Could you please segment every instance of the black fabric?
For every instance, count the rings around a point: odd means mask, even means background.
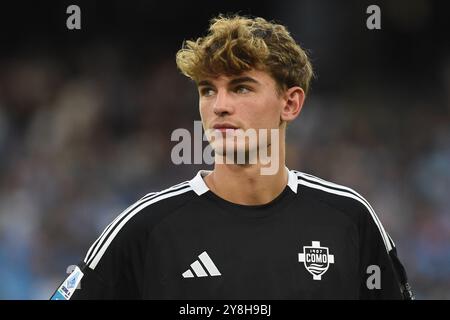
[[[81,289],[76,290],[71,299],[407,299],[413,297],[406,277],[406,273],[394,249],[389,254],[376,222],[365,205],[356,199],[299,184],[296,194],[287,186],[278,197],[266,205],[254,206],[235,205],[208,191],[198,196],[187,184],[175,189],[182,193],[156,202],[139,211],[120,228],[117,224],[110,229],[119,230],[93,270],[90,264],[97,255],[99,249],[106,245],[108,239],[104,239],[91,255],[87,267],[80,264],[84,275],[81,281]],[[328,259],[316,262],[316,268],[328,267],[317,281],[307,269],[299,254],[309,254],[308,259]],[[370,288],[367,283],[369,276],[368,267],[376,265],[380,271],[380,288]],[[212,277],[198,255],[206,253],[222,275]],[[191,266],[197,260],[208,276],[198,277]],[[189,269],[194,276],[186,279],[181,275]],[[321,249],[311,249],[313,242],[320,245]],[[163,192],[166,196],[171,194],[171,190]],[[147,198],[159,199],[157,194]],[[308,183],[317,183],[311,178]],[[319,251],[325,255],[315,254]]]

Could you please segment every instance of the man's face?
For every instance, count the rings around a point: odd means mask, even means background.
[[[208,137],[211,144],[217,154],[224,154],[226,145],[232,144],[234,153],[243,150],[246,154],[257,146],[248,143],[248,139],[241,143],[235,138],[239,133],[254,131],[258,137],[264,132],[267,137],[267,144],[258,138],[257,145],[261,148],[270,146],[270,129],[279,129],[282,109],[286,101],[278,94],[275,80],[264,71],[252,69],[239,75],[233,76],[222,75],[215,78],[205,78],[198,82],[200,113],[204,129],[215,137],[213,141]],[[266,133],[262,129],[269,129]]]

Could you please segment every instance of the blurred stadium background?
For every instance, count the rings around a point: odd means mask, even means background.
[[[355,188],[371,202],[395,242],[418,299],[450,299],[450,59],[448,15],[443,2],[422,0],[398,1],[312,1],[206,1],[173,3],[168,1],[19,1],[0,6],[0,299],[47,299],[63,278],[67,267],[80,261],[91,243],[111,220],[130,204],[145,194],[190,179],[203,165],[173,165],[169,153],[176,142],[170,141],[170,133],[177,128],[193,129],[193,120],[199,120],[194,85],[177,72],[174,56],[183,41],[204,34],[210,18],[219,13],[236,12],[261,16],[286,24],[295,38],[310,51],[317,76],[300,118],[288,130],[288,166]],[[69,32],[66,28],[66,8],[71,4],[80,5],[82,14],[82,30]],[[369,4],[379,4],[382,16],[382,30],[370,31],[366,28],[366,9]]]

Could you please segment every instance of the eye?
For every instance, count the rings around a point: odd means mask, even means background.
[[[205,87],[200,90],[201,97],[202,96],[208,97],[214,94],[214,90],[212,88],[208,87]]]
[[[237,88],[236,86],[235,92],[240,94],[244,94],[249,92],[252,91],[248,88],[244,86],[238,86]]]

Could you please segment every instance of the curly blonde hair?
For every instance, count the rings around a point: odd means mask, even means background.
[[[307,94],[313,73],[313,69],[305,50],[300,47],[291,36],[285,26],[271,22],[259,17],[250,18],[237,15],[229,16],[220,15],[211,20],[208,36],[198,38],[196,41],[185,41],[181,49],[177,52],[176,61],[178,67],[182,73],[198,83],[203,77],[214,77],[222,74],[227,75],[238,75],[253,68],[268,72],[276,81],[279,91],[295,86],[301,87]]]

